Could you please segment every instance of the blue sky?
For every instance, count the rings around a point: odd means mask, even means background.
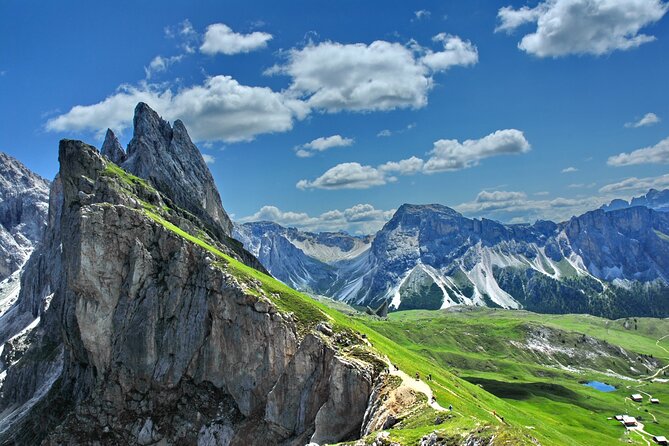
[[[564,219],[616,197],[630,198],[652,187],[669,188],[669,16],[667,3],[659,0],[435,1],[312,1],[187,2],[71,2],[1,1],[0,13],[5,20],[0,33],[0,148],[49,179],[57,172],[57,140],[77,137],[100,147],[102,130],[112,126],[125,144],[131,137],[132,108],[142,99],[170,120],[181,118],[209,161],[226,209],[238,220],[261,218],[304,228],[368,232],[377,229],[401,203],[443,203],[472,216],[485,216],[509,222],[532,221],[538,218]]]

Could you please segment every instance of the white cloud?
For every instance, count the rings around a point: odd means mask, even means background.
[[[371,166],[364,166],[356,162],[338,164],[331,168],[319,177],[312,181],[305,180],[301,180],[295,185],[300,189],[309,189],[313,188],[333,190],[338,189],[366,189],[375,186],[384,185],[393,178],[387,178],[384,173]]]
[[[565,168],[561,170],[561,173],[573,173],[578,171],[578,169],[572,166]]]
[[[380,186],[398,180],[394,175],[432,174],[438,172],[458,170],[476,166],[482,159],[499,155],[524,153],[530,150],[530,144],[525,138],[523,132],[515,129],[505,129],[496,131],[478,140],[467,140],[462,143],[456,140],[439,140],[435,142],[430,158],[426,161],[415,156],[397,162],[393,161],[387,162],[376,167],[359,165],[359,163],[344,163],[335,166],[313,181],[301,180],[297,183],[297,187],[301,189],[316,188],[323,189],[364,189],[375,186]]]
[[[406,127],[396,130],[384,129],[378,132],[376,136],[379,137],[389,137],[393,135],[394,134],[401,134],[411,130],[416,127],[416,123],[409,123]]]
[[[549,219],[555,221],[563,221],[574,215],[578,215],[598,207],[607,202],[606,198],[599,197],[577,198],[530,199],[525,192],[511,191],[482,191],[477,196],[475,200],[455,206],[456,210],[470,216],[485,216],[507,220],[515,223],[526,222],[531,222],[538,219]]]
[[[414,11],[414,15],[416,20],[420,20],[429,18],[431,16],[431,12],[428,10],[423,10],[425,9],[421,10]]]
[[[183,55],[179,55],[170,57],[164,57],[159,55],[153,58],[148,66],[144,68],[147,79],[150,79],[155,73],[163,72],[171,65],[182,60]]]
[[[664,189],[669,188],[669,173],[661,176],[640,178],[632,177],[625,179],[615,183],[607,184],[598,190],[602,193],[619,193],[624,192],[629,194],[644,193],[651,189]]]
[[[461,143],[457,140],[448,140],[444,139],[436,141],[430,154],[432,155],[425,163],[424,169],[427,173],[458,170],[475,166],[484,158],[500,155],[527,153],[531,148],[522,131],[514,129],[505,129],[496,131],[480,139],[474,140],[466,140]]]
[[[410,175],[418,173],[422,171],[424,164],[423,160],[414,156],[410,158],[397,162],[388,162],[378,167],[381,172],[388,173],[396,173],[402,175]]]
[[[590,183],[573,183],[568,185],[567,187],[571,189],[587,189],[594,188],[597,184],[596,182],[592,182]]]
[[[668,10],[669,6],[660,0],[544,0],[532,9],[526,6],[516,9],[510,6],[501,8],[498,12],[499,24],[495,30],[510,32],[522,25],[536,22],[536,30],[524,36],[517,46],[523,51],[541,57],[557,57],[572,54],[588,54],[601,55],[610,53],[616,50],[628,50],[654,40],[654,36],[639,33],[641,29],[660,20]]]
[[[213,55],[220,53],[227,55],[232,55],[242,53],[246,53],[267,47],[267,42],[273,38],[272,34],[257,31],[247,34],[236,33],[229,27],[222,23],[217,23],[208,26],[204,36],[204,40],[199,50],[204,54]]]
[[[662,140],[653,146],[640,149],[633,151],[630,153],[621,153],[611,157],[607,160],[607,164],[615,167],[643,164],[665,164],[669,163],[669,137]]]
[[[469,66],[478,63],[478,52],[476,47],[471,42],[461,40],[458,36],[454,36],[443,33],[441,33],[433,37],[434,42],[439,42],[443,44],[443,51],[434,52],[429,49],[420,61],[434,71],[443,71],[448,69],[453,66]]]
[[[287,62],[283,65],[276,65],[268,70],[266,74],[284,74],[291,77],[290,93],[306,100],[311,107],[331,112],[337,112],[342,110],[361,111],[388,110],[399,108],[421,108],[427,104],[427,94],[433,86],[432,74],[456,65],[467,66],[476,63],[478,56],[476,48],[469,42],[462,41],[459,37],[440,34],[434,40],[443,43],[444,49],[436,52],[422,47],[413,42],[406,45],[384,41],[375,41],[371,43],[342,44],[336,42],[310,43],[304,47],[287,51]]]
[[[195,52],[197,44],[200,38],[199,34],[197,33],[189,20],[185,19],[176,26],[169,26],[164,28],[164,33],[167,38],[177,40],[179,43],[178,47],[186,53],[191,54]]]
[[[289,98],[266,87],[254,87],[242,85],[231,77],[219,75],[207,78],[203,84],[189,87],[174,92],[162,85],[144,83],[138,86],[122,85],[116,92],[100,102],[90,105],[77,105],[67,112],[47,121],[46,128],[51,131],[94,131],[100,133],[109,128],[121,132],[131,125],[135,105],[139,102],[146,102],[165,118],[171,120],[182,119],[195,140],[217,140],[232,141],[249,140],[261,133],[284,132],[292,129],[294,119],[302,119],[310,112],[303,102]]]
[[[214,164],[215,162],[215,157],[211,155],[207,154],[202,154],[203,160],[204,158],[205,163],[210,164]]]
[[[351,146],[354,142],[355,139],[343,137],[339,134],[326,137],[320,137],[311,141],[311,142],[296,147],[296,153],[298,157],[310,157],[316,152],[321,152],[331,148]]]
[[[347,230],[351,232],[369,234],[379,230],[392,216],[395,210],[380,210],[369,204],[358,204],[343,210],[329,210],[315,217],[303,212],[282,211],[275,206],[264,206],[255,214],[239,219],[241,223],[256,221],[272,221],[287,227],[295,227],[303,230],[314,231],[330,231]]]
[[[625,123],[625,127],[630,128],[637,128],[641,127],[650,126],[659,123],[661,120],[656,114],[651,112],[652,113],[647,113],[640,119],[638,121]]]

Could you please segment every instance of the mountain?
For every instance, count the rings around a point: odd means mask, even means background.
[[[661,191],[654,189],[650,189],[646,195],[632,198],[630,201],[619,199],[614,200],[607,205],[602,206],[603,210],[608,211],[640,206],[649,208],[658,211],[669,212],[669,188]]]
[[[186,170],[172,182],[185,181],[187,185],[152,185],[160,168],[139,165],[143,150],[167,151],[184,165],[192,165],[190,146],[172,143],[169,147],[137,145],[128,152],[133,168],[151,178],[140,178],[115,165],[93,147],[79,141],[61,140],[59,148],[60,171],[51,188],[48,225],[40,244],[24,268],[18,302],[1,317],[0,336],[0,444],[181,444],[222,445],[331,443],[358,438],[367,425],[383,423],[367,411],[369,404],[379,408],[385,404],[371,393],[385,388],[378,374],[385,365],[378,352],[340,315],[333,314],[253,267],[258,261],[227,235],[224,221],[217,232],[210,227],[217,222],[202,195],[194,194],[190,202],[180,193],[203,178],[199,172]],[[136,124],[133,141],[150,141],[155,128]],[[141,104],[136,113],[148,113]],[[167,136],[167,127],[156,121]]]
[[[244,244],[245,248],[255,255],[261,263],[269,268],[272,275],[292,287],[315,294],[330,295],[336,291],[333,287],[340,281],[338,264],[356,258],[370,248],[372,237],[357,237],[341,232],[312,233],[300,231],[294,228],[285,228],[273,222],[254,222],[234,226],[233,236]]]
[[[29,170],[20,162],[0,151],[0,260],[0,281],[4,280],[21,267],[28,258],[42,236],[46,225],[48,206],[49,182]]]
[[[506,225],[487,219],[470,219],[443,205],[406,205],[402,206],[374,237],[369,249],[325,265],[304,249],[284,229],[273,225],[256,226],[240,239],[248,247],[264,246],[266,253],[258,257],[270,271],[297,288],[322,294],[353,304],[375,306],[388,299],[395,309],[438,309],[460,304],[534,310],[552,313],[580,312],[615,317],[634,315],[669,316],[669,214],[638,206],[608,211],[596,210],[562,223],[543,221],[530,225]],[[292,268],[289,274],[284,272],[294,259],[299,259],[299,268]],[[263,243],[280,237],[281,242]]]

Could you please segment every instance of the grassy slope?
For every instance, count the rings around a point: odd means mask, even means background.
[[[391,438],[404,444],[414,444],[424,435],[438,429],[447,434],[464,434],[485,426],[499,426],[498,441],[505,436],[511,437],[511,444],[522,444],[531,435],[545,445],[608,445],[626,438],[621,427],[605,417],[624,412],[638,416],[647,414],[622,398],[630,391],[624,388],[628,383],[606,377],[592,376],[623,388],[609,395],[578,385],[579,376],[552,376],[544,382],[547,386],[529,386],[525,383],[541,383],[530,370],[537,367],[530,359],[521,360],[502,351],[504,358],[496,358],[494,370],[486,372],[480,360],[491,360],[485,355],[469,355],[472,361],[461,361],[454,369],[449,351],[466,358],[461,348],[467,341],[468,330],[475,330],[486,335],[489,345],[508,344],[508,340],[521,338],[521,333],[516,330],[520,322],[530,321],[580,331],[611,340],[622,340],[619,344],[643,346],[634,350],[646,353],[659,353],[654,340],[649,334],[660,331],[649,324],[647,329],[631,333],[619,324],[607,324],[604,320],[580,316],[544,316],[524,312],[488,311],[455,314],[418,311],[396,313],[386,322],[363,316],[348,316],[308,297],[265,275],[227,256],[205,241],[183,231],[148,209],[146,214],[168,229],[218,256],[223,268],[238,278],[260,281],[264,294],[272,299],[282,311],[294,313],[300,326],[307,330],[323,319],[330,321],[337,330],[349,329],[364,333],[376,349],[409,374],[433,375],[432,387],[439,402],[444,406],[453,405],[456,417],[438,426],[431,425],[435,414],[429,411],[408,424],[409,428],[391,431]],[[669,397],[660,384],[645,384],[641,389],[668,401]],[[488,379],[482,387],[452,374],[452,370],[469,379]],[[661,420],[669,418],[663,407],[653,406],[653,413]],[[506,426],[491,415],[492,410],[505,417]],[[633,435],[632,440],[638,444],[645,444]],[[655,434],[654,425],[649,425],[648,430]]]
[[[424,435],[437,429],[447,434],[465,434],[474,430],[495,431],[497,444],[530,444],[529,436],[533,436],[544,445],[610,445],[623,438],[621,426],[605,420],[605,416],[625,411],[635,415],[636,405],[626,407],[622,396],[627,390],[603,394],[570,381],[569,377],[551,378],[549,382],[563,387],[530,387],[531,391],[515,381],[537,381],[531,369],[538,367],[526,357],[521,361],[504,352],[488,357],[482,354],[463,353],[461,346],[466,345],[468,329],[486,334],[488,346],[496,346],[522,335],[515,329],[520,319],[582,331],[643,353],[659,355],[665,354],[654,342],[669,324],[662,320],[662,326],[653,326],[650,320],[640,320],[638,331],[631,333],[618,325],[599,319],[574,316],[543,316],[520,312],[490,312],[454,314],[416,311],[396,313],[386,322],[364,316],[346,315],[306,296],[263,274],[227,256],[215,247],[212,242],[184,231],[167,220],[169,210],[145,205],[145,214],[167,229],[214,254],[219,260],[219,266],[244,281],[259,281],[263,294],[274,302],[281,311],[294,313],[301,329],[310,329],[321,320],[329,320],[336,330],[354,330],[365,334],[376,350],[411,375],[417,372],[424,376],[431,372],[433,379],[431,386],[441,406],[453,405],[455,417],[438,426],[432,424],[435,414],[430,410],[406,422],[403,430],[391,430],[391,438],[404,444],[415,444]],[[472,360],[459,363],[456,372],[465,377],[491,380],[485,383],[497,396],[455,375],[451,361],[454,355]],[[142,188],[144,184],[111,168],[107,173],[118,177],[129,186]],[[643,389],[669,401],[669,395],[657,384],[648,384]],[[669,416],[662,407],[653,406],[654,411],[662,427]],[[496,369],[488,371],[480,365],[490,360]],[[493,410],[506,418],[504,424],[492,415]],[[460,329],[454,330],[454,318],[458,318]],[[632,437],[634,444],[646,444],[638,438]],[[614,381],[619,387],[627,384]]]
[[[657,339],[669,332],[669,320],[638,319],[638,330],[622,328],[624,321],[610,321],[589,316],[569,315],[562,316],[540,315],[526,312],[480,309],[461,312],[436,312],[416,311],[392,313],[389,322],[369,322],[368,325],[404,347],[432,360],[435,366],[452,370],[511,403],[514,411],[532,415],[523,421],[520,416],[518,422],[535,427],[538,433],[550,426],[571,440],[559,440],[550,432],[545,432],[545,436],[562,444],[609,445],[629,438],[619,424],[606,419],[610,416],[624,412],[645,419],[646,431],[656,435],[665,435],[669,430],[669,408],[666,404],[650,405],[647,398],[640,406],[624,398],[634,391],[643,391],[669,402],[669,390],[666,383],[624,380],[595,372],[577,373],[544,366],[526,351],[513,345],[509,340],[521,340],[528,323],[556,327],[578,335],[585,333],[639,353],[652,354],[659,358],[665,358],[669,355],[656,344]],[[583,380],[598,380],[612,384],[618,388],[614,393],[603,393],[580,384]],[[635,433],[631,438],[639,444],[645,444]],[[669,338],[658,344],[669,349]],[[658,423],[652,422],[654,415]]]

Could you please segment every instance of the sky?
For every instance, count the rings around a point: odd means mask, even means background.
[[[58,171],[57,149],[60,138],[77,138],[100,147],[105,130],[112,127],[125,145],[132,136],[132,113],[137,102],[144,101],[170,121],[182,119],[214,175],[226,210],[237,221],[268,220],[308,230],[341,230],[369,234],[379,228],[402,203],[441,203],[472,217],[486,217],[509,223],[532,222],[538,219],[565,220],[614,199],[636,197],[651,188],[669,189],[669,3],[660,0],[422,1],[259,1],[231,2],[117,1],[113,2],[0,0],[0,148],[48,179]]]

